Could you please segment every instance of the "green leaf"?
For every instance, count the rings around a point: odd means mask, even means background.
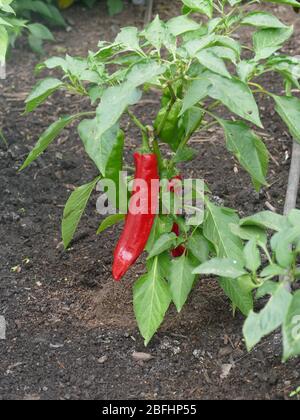
[[[282,230],[272,237],[271,242],[272,249],[275,251],[277,261],[279,265],[285,268],[290,268],[294,261],[295,257],[292,247],[292,245],[297,243],[300,238],[300,225]]]
[[[288,127],[291,135],[294,139],[300,143],[300,99],[296,97],[286,97],[273,95],[276,104],[275,109],[276,111]]]
[[[248,14],[247,14],[240,24],[244,25],[251,26],[262,28],[275,28],[279,29],[282,28],[286,28],[286,25],[285,25],[276,17],[270,13],[264,12],[253,12]]]
[[[139,44],[138,33],[138,29],[135,27],[126,27],[121,30],[121,31],[117,36],[115,40],[115,44],[119,44],[126,48],[126,50],[131,51],[139,51],[140,53],[141,49]]]
[[[148,256],[148,260],[170,249],[175,246],[177,238],[176,234],[174,233],[167,233],[160,236],[160,237],[154,244]]]
[[[256,68],[257,63],[254,62],[250,60],[242,60],[238,63],[237,68],[237,72],[240,79],[245,83],[247,83],[249,79],[250,79]]]
[[[257,300],[262,298],[266,296],[271,296],[275,293],[276,293],[278,287],[278,283],[273,281],[267,280],[257,289],[256,296],[256,298]]]
[[[160,51],[163,45],[168,50],[172,52],[175,53],[176,47],[176,39],[171,33],[167,25],[160,19],[158,14],[155,19],[146,27],[142,34],[146,39],[156,50]]]
[[[15,14],[15,13],[14,9],[9,5],[11,4],[13,0],[0,0],[0,9],[4,11],[5,12]]]
[[[193,274],[214,275],[221,277],[225,277],[235,279],[244,275],[247,274],[242,265],[238,263],[238,261],[226,258],[213,258],[197,267],[193,272]]]
[[[300,3],[296,0],[264,0],[265,2],[269,2],[279,4],[287,5],[295,7],[300,7]]]
[[[61,57],[51,57],[38,66],[38,70],[41,70],[46,67],[48,69],[52,69],[60,67],[65,73],[69,70],[69,65],[66,59],[65,59]]]
[[[268,303],[260,313],[255,313],[251,311],[244,324],[243,331],[248,351],[251,351],[259,342],[262,338],[268,335],[282,325],[286,317],[286,315],[292,300],[292,296],[285,288],[285,284],[279,284]]]
[[[146,250],[149,253],[152,249],[156,241],[158,240],[160,236],[166,233],[170,233],[172,231],[173,223],[173,218],[169,215],[158,215],[155,219],[149,238],[147,243]]]
[[[243,264],[243,255],[242,248],[243,250],[242,241],[232,233],[230,226],[232,224],[239,224],[239,217],[232,211],[226,208],[218,207],[207,200],[206,207],[207,205],[206,217],[204,224],[204,235],[209,241],[215,245],[218,257],[223,258],[228,258],[239,261]]]
[[[231,77],[230,73],[229,73],[223,60],[220,58],[213,52],[207,49],[204,49],[196,54],[196,56],[195,56],[200,63],[202,65],[213,72],[230,79]]]
[[[43,55],[44,52],[43,47],[43,41],[39,38],[35,37],[31,34],[29,34],[28,37],[28,43],[32,51],[38,55]]]
[[[127,83],[125,83],[118,86],[110,87],[104,91],[101,102],[97,109],[97,137],[101,138],[101,136],[118,122],[121,116],[129,105],[133,105],[139,101],[141,97],[141,92]]]
[[[201,25],[188,17],[185,15],[181,15],[183,16],[178,16],[169,20],[167,23],[167,27],[169,31],[172,35],[176,37],[181,35],[184,33],[197,30],[201,28]]]
[[[162,277],[161,274],[158,262],[158,258],[155,258],[150,271],[136,282],[134,286],[133,295],[134,311],[140,331],[145,341],[145,345],[147,345],[160,326],[163,320],[167,310],[171,302],[171,294],[168,285]]]
[[[189,83],[189,84],[182,103],[182,109],[180,113],[180,115],[184,114],[186,111],[204,99],[209,93],[209,89],[212,85],[211,81],[206,78],[198,79],[200,80],[195,80]]]
[[[200,126],[203,120],[204,114],[205,114],[202,110],[195,106],[194,106],[190,108],[184,113],[180,123],[184,126],[185,131],[185,135],[186,137],[190,137]]]
[[[38,83],[34,88],[28,97],[25,101],[26,105],[25,112],[31,112],[35,109],[47,99],[51,95],[58,89],[64,85],[59,79],[51,78],[46,78]]]
[[[206,77],[211,84],[208,95],[214,99],[221,101],[230,111],[262,128],[262,124],[260,119],[258,107],[251,91],[249,87],[238,79],[234,77],[231,79],[226,78],[214,73],[209,72],[205,72],[202,77]]]
[[[191,291],[195,281],[195,273],[193,273],[194,265],[189,257],[185,255],[180,257],[172,260],[171,264],[171,268],[169,280],[170,288],[171,293],[173,302],[174,302],[178,312],[180,312],[186,301]]]
[[[107,0],[108,11],[110,16],[113,16],[122,12],[124,7],[124,5],[123,0]]]
[[[126,80],[128,84],[134,88],[141,86],[147,83],[151,83],[155,78],[165,72],[166,68],[165,66],[158,63],[154,61],[147,60],[141,63],[138,63],[131,67],[129,71],[126,76]]]
[[[261,265],[261,259],[259,249],[258,249],[256,240],[252,239],[246,244],[243,254],[244,252],[245,265],[247,269],[253,273],[256,273],[259,268]]]
[[[251,216],[244,218],[240,221],[240,225],[243,226],[255,226],[276,231],[280,231],[281,229],[285,228],[287,222],[285,217],[279,214],[274,213],[270,211],[264,211]]]
[[[26,168],[44,152],[50,144],[54,141],[64,128],[68,125],[74,120],[80,117],[80,113],[76,115],[60,118],[59,120],[50,125],[47,129],[41,136],[33,149],[30,153],[20,169],[20,171]]]
[[[207,202],[207,216],[204,225],[204,235],[209,241],[215,245],[218,258],[228,258],[237,261],[242,265],[244,264],[243,249],[243,243],[237,236],[232,233],[230,225],[239,223],[239,219],[234,211],[224,208],[220,208],[209,202]],[[242,276],[240,279],[221,278],[219,282],[226,295],[230,298],[233,303],[243,314],[247,315],[249,311],[253,308],[253,302],[252,291],[254,287],[250,276]]]
[[[68,26],[67,25],[62,15],[58,9],[54,5],[50,4],[48,4],[47,7],[50,13],[51,17],[50,19],[53,24],[59,26],[64,27]],[[37,3],[37,1],[34,2]]]
[[[236,122],[221,120],[221,123],[224,129],[226,138],[226,144],[229,151],[234,154],[242,166],[250,175],[256,190],[260,189],[262,185],[267,185],[266,176],[268,170],[269,156],[267,149],[261,139],[242,121],[234,121]]]
[[[183,162],[188,162],[192,160],[197,157],[198,153],[196,150],[191,148],[187,146],[183,147],[185,148],[178,148],[176,154],[173,159],[173,161],[175,164]]]
[[[295,356],[299,356],[300,352],[300,292],[299,290],[295,292],[289,307],[285,318],[283,324],[283,343],[284,351],[283,360],[286,361],[290,358]]]
[[[236,61],[237,57],[235,51],[232,49],[227,47],[221,46],[216,45],[205,49],[205,51],[208,51],[212,53],[218,57],[223,59],[226,60],[227,60],[236,65]]]
[[[108,130],[101,136],[98,135],[98,128],[97,119],[91,120],[84,120],[79,124],[78,129],[79,135],[83,142],[86,151],[89,156],[94,162],[102,175],[104,177],[116,180],[119,176],[119,173],[122,169],[122,161],[124,142],[124,133],[119,129],[119,125],[115,124],[112,128]]]
[[[67,202],[65,207],[64,212],[62,223],[62,236],[65,248],[67,248],[71,242],[87,204],[88,201],[93,190],[100,179],[100,176],[93,180],[93,181],[78,188],[72,193]]]
[[[255,226],[240,226],[235,224],[231,224],[230,227],[231,231],[237,236],[243,240],[250,241],[250,240],[254,240],[260,245],[265,246],[267,243],[267,234],[265,230],[259,227]]]
[[[285,269],[281,267],[274,263],[275,264],[268,265],[260,274],[260,276],[264,278],[269,277],[274,277],[281,276],[285,275],[286,271]]]
[[[97,234],[99,234],[108,229],[116,224],[121,222],[126,219],[124,214],[115,214],[107,217],[102,221],[97,231]]]
[[[204,14],[210,18],[212,18],[213,14],[213,0],[182,0],[183,4],[189,9],[194,12],[198,12]]]
[[[27,25],[27,27],[32,35],[33,35],[33,37],[43,40],[55,41],[54,40],[54,38],[52,34],[46,26],[38,23],[35,23]]]
[[[152,61],[147,61],[147,62],[135,65],[131,69],[127,75],[125,82],[117,86],[110,87],[104,91],[101,102],[97,109],[97,117],[98,137],[101,137],[104,133],[118,122],[121,116],[128,106],[133,105],[139,101],[141,97],[141,92],[136,88],[150,81],[154,78],[163,73],[166,67]]]
[[[197,230],[189,237],[189,239],[187,245],[188,250],[189,250],[196,259],[201,263],[203,263],[208,260],[210,252],[210,245],[207,239]]]
[[[219,280],[220,285],[226,295],[232,301],[233,305],[239,309],[243,315],[247,316],[253,308],[253,298],[252,293],[256,286],[253,283],[250,275],[246,275],[241,277],[237,279],[223,278]]]
[[[216,38],[214,34],[208,34],[210,35],[201,36],[199,39],[199,36],[194,39],[189,40],[185,43],[183,45],[184,48],[188,54],[191,58],[194,58],[196,53],[205,48],[213,45],[216,40]]]
[[[256,32],[253,37],[254,50],[256,54],[255,59],[257,61],[265,59],[269,57],[282,47],[285,42],[292,36],[294,28],[292,27],[293,26],[281,29],[262,29]]]
[[[215,37],[215,45],[217,45],[225,47],[232,49],[235,53],[236,54],[236,58],[239,59],[240,57],[241,52],[242,48],[240,43],[231,37],[227,36],[217,35]]]
[[[7,50],[9,42],[9,39],[7,31],[3,26],[0,26],[0,65],[3,65],[5,62]]]
[[[289,213],[288,217],[288,221],[291,225],[296,227],[299,226],[300,226],[300,210],[296,209],[294,209]]]

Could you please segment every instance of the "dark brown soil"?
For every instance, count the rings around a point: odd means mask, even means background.
[[[246,352],[241,333],[243,318],[239,315],[233,319],[230,306],[215,280],[201,280],[185,308],[179,316],[172,308],[163,326],[146,350],[155,357],[149,362],[136,362],[131,355],[135,351],[145,351],[142,340],[137,330],[132,309],[131,283],[143,272],[143,262],[138,263],[121,284],[113,283],[111,275],[112,252],[118,235],[118,227],[97,237],[95,232],[100,221],[95,209],[96,193],[90,203],[72,247],[67,253],[61,247],[60,224],[64,203],[73,188],[91,179],[97,172],[84,155],[75,127],[67,129],[57,143],[24,173],[17,174],[18,167],[38,137],[39,133],[60,115],[83,110],[88,104],[59,93],[37,112],[28,116],[22,115],[24,99],[35,81],[33,69],[38,60],[21,42],[8,63],[8,78],[0,83],[0,120],[8,147],[0,139],[0,181],[1,189],[0,226],[0,312],[7,320],[7,339],[0,341],[0,399],[234,399],[284,399],[300,384],[299,359],[282,365],[280,359],[280,344],[277,336],[269,338],[250,354]],[[194,144],[199,150],[199,159],[183,170],[192,175],[205,177],[215,195],[228,206],[238,208],[242,216],[263,209],[269,204],[282,211],[292,140],[272,110],[271,102],[262,103],[265,128],[264,136],[273,159],[269,176],[270,188],[259,195],[254,192],[247,176],[242,170],[235,171],[236,163],[225,150],[222,132],[214,130],[202,137],[195,137]],[[66,13],[72,28],[71,32],[55,31],[57,43],[47,47],[47,54],[83,54],[89,49],[95,49],[99,38],[111,39],[121,26],[142,24],[142,13],[132,6],[119,16],[109,19],[103,5],[91,11],[83,11],[81,7],[75,7]],[[296,24],[296,36],[287,48],[295,54],[299,49],[299,18],[289,9],[277,7],[281,17]],[[158,98],[153,94],[150,101],[146,101],[137,109],[142,119],[155,115]],[[174,2],[159,0],[155,9],[163,15],[175,14]],[[136,131],[131,129],[127,133],[128,156],[136,143]],[[265,81],[272,90],[280,90],[279,82],[273,77]],[[231,365],[230,374],[222,376],[227,366]]]

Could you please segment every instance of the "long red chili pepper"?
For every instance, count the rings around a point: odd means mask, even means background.
[[[186,249],[183,245],[179,245],[178,247],[174,248],[171,252],[173,257],[176,258],[180,257],[185,253]],[[170,191],[176,193],[176,184],[172,183],[173,180],[178,180],[182,181],[182,177],[183,176],[179,175],[172,178],[170,187]],[[180,228],[178,224],[176,223],[173,224],[172,232],[176,234],[178,238],[180,235]]]
[[[125,226],[114,253],[113,274],[114,279],[118,281],[122,278],[143,252],[149,238],[156,215],[155,213],[158,205],[159,189],[159,183],[157,183],[157,188],[153,188],[152,181],[159,180],[158,162],[156,155],[151,153],[145,154],[135,152],[134,157],[136,170],[133,188],[133,195],[138,192],[141,198],[141,202],[147,203],[146,208],[140,203],[140,213],[133,209],[132,200],[130,201],[128,214],[126,218]],[[139,185],[139,180],[145,181],[144,188]]]

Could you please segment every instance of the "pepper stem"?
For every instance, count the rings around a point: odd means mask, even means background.
[[[142,150],[145,152],[150,152],[150,146],[149,142],[148,133],[147,129],[137,117],[128,109],[127,108],[127,112],[132,121],[140,130],[142,134]]]

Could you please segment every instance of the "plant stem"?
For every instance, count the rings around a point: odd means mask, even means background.
[[[159,147],[157,139],[154,139],[152,144],[153,146],[153,150],[156,155],[158,160],[158,165],[161,172],[164,168],[163,158]]]
[[[286,197],[284,210],[284,214],[287,215],[296,207],[298,192],[300,177],[300,144],[294,140],[293,145],[292,158],[289,175],[288,185]]]
[[[137,117],[128,109],[127,108],[127,112],[129,116],[135,125],[140,129],[142,136],[142,141],[143,149],[146,151],[150,151],[149,139],[148,138],[148,133],[147,129]]]
[[[153,10],[153,6],[154,0],[146,0],[147,2],[145,17],[144,21],[145,25],[147,25],[151,22],[152,18]]]

